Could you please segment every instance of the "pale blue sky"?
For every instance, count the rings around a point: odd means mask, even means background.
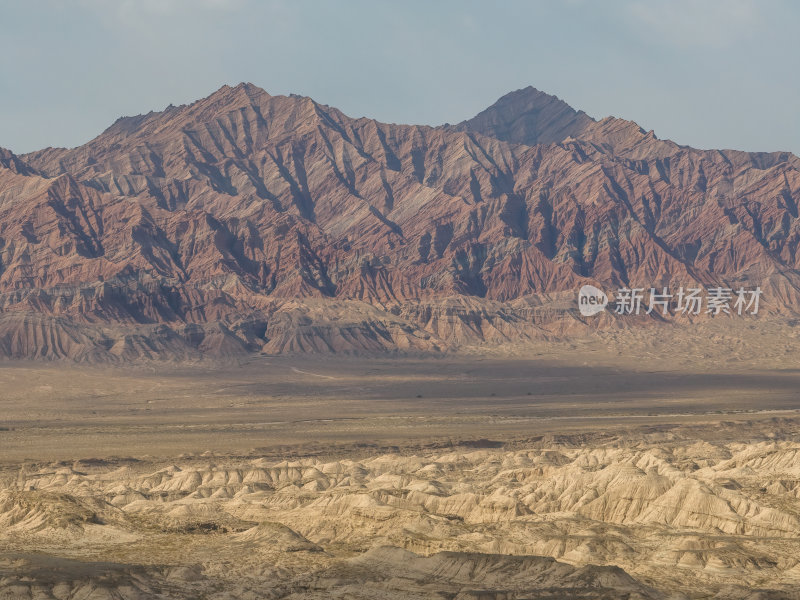
[[[800,155],[800,34],[800,4],[791,0],[594,0],[474,2],[467,0],[417,1],[189,0],[0,0],[0,145],[21,153],[47,146],[78,146],[101,132],[119,116],[142,113],[206,96],[222,85],[249,81],[274,94],[299,93],[337,107],[353,117],[366,116],[389,122],[440,124],[469,118],[509,91],[530,85],[557,96],[594,117],[612,115],[631,119],[662,137],[703,148],[733,148],[757,151],[790,150]]]

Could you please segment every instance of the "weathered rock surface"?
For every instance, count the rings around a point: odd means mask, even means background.
[[[558,598],[627,599],[796,598],[800,573],[800,446],[796,420],[775,420],[773,431],[735,424],[647,430],[636,432],[544,436],[516,448],[469,449],[465,447],[423,452],[281,460],[213,455],[177,458],[175,463],[143,460],[61,462],[3,466],[0,477],[0,597],[83,599],[91,591],[103,598],[367,598],[464,598],[501,599]],[[750,435],[749,443],[729,440]]]
[[[431,127],[383,124],[366,118],[354,119],[303,96],[273,96],[250,84],[224,88],[192,104],[120,119],[91,142],[74,149],[47,149],[21,156],[0,150],[0,355],[7,357],[68,358],[85,361],[234,356],[254,352],[429,352],[475,344],[583,333],[598,325],[585,323],[575,311],[575,290],[588,281],[603,287],[681,285],[762,286],[764,314],[795,315],[800,297],[799,159],[792,154],[697,150],[660,139],[623,119],[594,120],[557,99],[530,88],[511,93],[477,116],[456,126]],[[606,319],[604,326],[620,326],[621,319]]]

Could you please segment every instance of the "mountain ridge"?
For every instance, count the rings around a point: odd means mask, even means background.
[[[245,82],[186,105],[120,119],[87,144],[73,149],[49,148],[19,156],[0,151],[0,356],[124,360],[293,352],[441,351],[471,345],[586,334],[599,327],[628,327],[637,322],[607,315],[589,323],[576,312],[575,291],[586,282],[608,289],[629,285],[744,283],[763,286],[766,313],[793,316],[800,289],[800,227],[797,222],[800,160],[792,154],[697,150],[657,138],[634,123],[611,117],[597,121],[532,87],[510,93],[472,119],[453,126],[391,125],[365,118],[355,119],[303,96],[274,96]]]

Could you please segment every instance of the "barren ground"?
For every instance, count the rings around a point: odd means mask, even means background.
[[[611,335],[588,342],[507,350],[506,355],[433,358],[255,358],[244,364],[105,368],[25,363],[0,366],[0,598],[505,598],[796,598],[800,577],[800,375],[784,342],[760,346],[748,360],[732,360],[724,339],[695,356],[669,350],[688,343],[684,338],[649,346],[644,337],[623,342]]]

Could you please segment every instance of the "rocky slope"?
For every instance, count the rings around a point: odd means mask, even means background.
[[[799,158],[787,153],[758,154],[730,151],[701,151],[664,141],[622,119],[594,120],[532,87],[509,94],[481,114],[456,126],[432,127],[384,124],[366,118],[354,119],[303,96],[273,96],[250,84],[224,88],[192,104],[120,119],[91,142],[75,149],[47,149],[21,156],[0,150],[0,356],[125,361],[143,358],[229,357],[254,352],[420,352],[585,333],[598,326],[628,326],[638,321],[604,316],[588,322],[576,312],[575,291],[587,281],[609,290],[624,286],[701,285],[762,286],[764,314],[794,315],[800,294]]]

